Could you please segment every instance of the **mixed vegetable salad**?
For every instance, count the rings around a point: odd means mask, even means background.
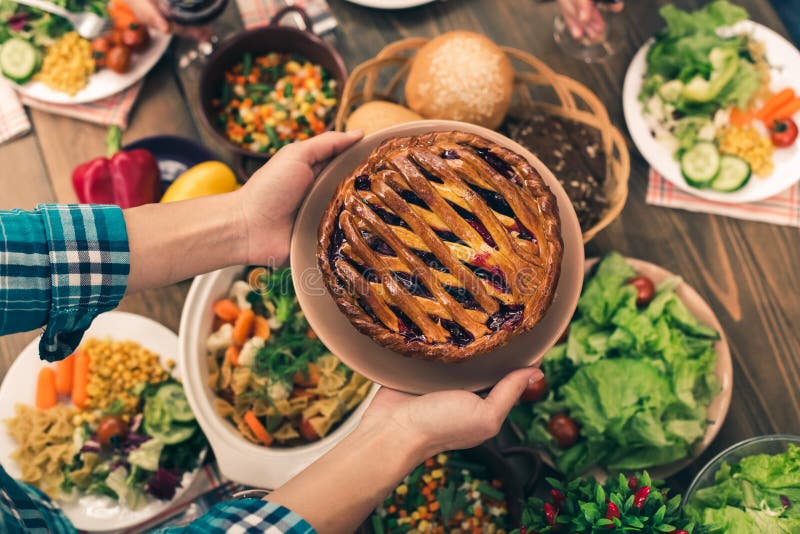
[[[311,329],[296,299],[289,268],[277,269],[253,268],[244,279],[233,282],[227,297],[214,303],[215,329],[207,341],[208,352],[209,386],[218,396],[213,405],[217,413],[232,422],[246,440],[266,446],[291,446],[316,441],[330,433],[365,399],[372,383],[349,369],[327,350]]]
[[[784,453],[772,455],[760,454],[746,457],[733,464],[724,463],[716,473],[714,485],[698,490],[691,498],[685,508],[688,515],[700,525],[698,532],[705,534],[748,534],[756,532],[781,534],[800,533],[800,480],[800,447],[790,444]]]
[[[370,523],[374,534],[406,532],[414,534],[503,534],[506,530],[508,510],[501,481],[490,478],[487,468],[481,464],[468,461],[461,454],[454,452],[435,456],[427,460],[410,474],[403,481],[371,516]]]
[[[720,333],[698,321],[683,304],[675,291],[681,279],[668,279],[655,288],[653,281],[637,274],[621,255],[612,252],[598,263],[594,273],[586,282],[577,310],[564,339],[545,355],[542,365],[546,380],[525,393],[523,400],[534,401],[520,404],[511,411],[510,419],[530,443],[546,448],[559,470],[570,475],[579,474],[596,465],[614,471],[642,469],[670,463],[690,456],[694,444],[703,437],[707,426],[707,408],[719,389],[714,370],[717,354],[714,344]]]
[[[227,71],[218,96],[212,101],[220,127],[231,141],[246,149],[271,155],[285,145],[298,140],[303,140],[325,131],[338,102],[337,83],[325,69],[298,55],[272,53],[256,56],[248,52],[244,54],[242,60]]]
[[[736,191],[745,186],[752,173],[765,178],[773,172],[772,156],[774,149],[790,146],[797,134],[791,116],[800,109],[800,104],[790,87],[773,94],[770,88],[770,68],[763,44],[748,33],[732,33],[730,27],[749,18],[745,10],[724,0],[717,0],[694,12],[685,12],[670,4],[661,8],[660,13],[666,22],[666,28],[657,35],[647,54],[647,66],[640,95],[644,113],[654,137],[674,153],[686,182],[694,187],[726,192]]]
[[[560,532],[578,534],[604,532],[612,534],[630,532],[645,534],[689,534],[694,531],[693,524],[685,518],[680,508],[681,496],[677,495],[670,497],[662,482],[652,481],[647,471],[629,476],[610,477],[605,483],[601,484],[592,477],[574,479],[568,482],[563,482],[550,478],[546,479],[551,488],[546,499],[532,497],[528,499],[523,515],[521,527],[511,534],[546,534]]]
[[[5,421],[8,430],[19,446],[12,456],[20,464],[23,481],[31,483],[62,501],[72,501],[84,495],[98,495],[108,497],[134,510],[146,505],[150,499],[171,500],[184,481],[184,475],[196,469],[204,456],[206,441],[187,402],[182,385],[169,375],[168,369],[161,365],[159,355],[134,342],[92,338],[86,340],[76,352],[55,365],[41,367],[37,379],[35,406],[17,405],[17,416]]]

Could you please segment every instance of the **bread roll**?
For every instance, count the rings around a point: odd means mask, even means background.
[[[366,135],[393,125],[420,120],[424,119],[420,115],[402,106],[393,103],[382,101],[372,101],[364,104],[351,113],[346,122],[346,131],[358,129],[362,129]]]
[[[502,121],[511,102],[514,72],[509,59],[500,47],[482,35],[463,31],[457,31],[444,34],[432,40],[420,49],[413,61],[405,88],[406,103],[412,110],[429,119],[444,119],[464,121],[495,129]]]

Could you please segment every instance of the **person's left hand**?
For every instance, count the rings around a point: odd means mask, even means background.
[[[411,395],[386,388],[381,388],[365,413],[359,426],[363,430],[393,426],[397,429],[393,435],[418,437],[425,458],[443,451],[462,449],[473,447],[496,435],[511,409],[528,385],[543,379],[543,372],[537,368],[523,368],[510,373],[497,383],[485,398],[467,391],[458,390],[434,392],[420,396]]]
[[[305,141],[293,143],[282,148],[268,162],[252,175],[248,182],[237,193],[248,234],[247,258],[249,264],[275,266],[281,265],[288,259],[291,229],[294,222],[295,213],[312,182],[328,161],[360,139],[363,133],[359,130],[346,133],[328,132]]]
[[[172,24],[167,20],[158,7],[156,0],[126,0],[126,3],[134,13],[139,21],[146,26],[153,28],[163,33],[175,33],[200,41],[207,41],[211,35],[211,31],[208,26],[181,26],[176,24]]]

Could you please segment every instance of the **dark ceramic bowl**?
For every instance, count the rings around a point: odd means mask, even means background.
[[[511,531],[521,524],[523,506],[525,501],[525,497],[531,493],[539,477],[541,464],[538,453],[534,449],[524,446],[516,446],[499,449],[490,441],[471,449],[459,451],[467,461],[483,465],[487,467],[490,477],[502,482],[502,491],[505,495],[508,508],[508,526]],[[529,459],[534,467],[527,479],[523,482],[515,474],[516,470],[509,460],[514,456],[523,456]],[[356,534],[375,534],[369,517],[359,528]]]
[[[347,70],[341,57],[335,49],[312,31],[312,23],[306,12],[302,8],[295,6],[287,6],[276,13],[269,25],[239,33],[225,41],[209,58],[202,72],[199,85],[202,121],[221,144],[242,157],[249,157],[263,161],[270,157],[264,153],[248,150],[229,140],[224,132],[217,124],[215,111],[212,105],[212,99],[217,98],[224,79],[224,73],[233,65],[239,62],[247,51],[257,55],[273,52],[298,54],[323,67],[337,82],[337,95],[339,99],[347,77]],[[279,25],[280,20],[290,12],[298,12],[306,26],[305,30]],[[329,130],[333,125],[333,118],[328,125]]]
[[[124,146],[123,150],[145,149],[151,152],[157,160],[161,178],[162,192],[179,176],[189,168],[203,162],[218,159],[209,149],[195,141],[187,138],[173,135],[160,135],[145,137]]]

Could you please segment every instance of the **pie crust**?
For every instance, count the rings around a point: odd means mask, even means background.
[[[455,131],[387,139],[341,183],[321,220],[317,258],[326,285],[340,309],[358,330],[380,344],[403,355],[435,361],[456,362],[493,350],[536,325],[551,304],[560,273],[563,250],[556,199],[540,175],[525,158],[477,135]]]

